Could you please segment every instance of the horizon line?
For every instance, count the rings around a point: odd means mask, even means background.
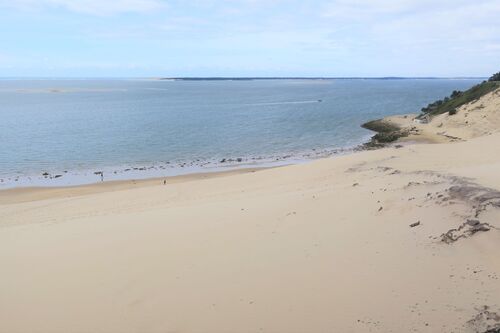
[[[116,79],[130,79],[153,80],[238,80],[313,80],[343,80],[356,79],[377,79],[381,80],[386,79],[487,79],[487,76],[351,76],[282,76],[171,76],[125,76],[121,77],[109,76],[54,76],[9,76],[1,77],[0,75],[0,80],[27,80],[31,79],[38,80],[56,80],[58,79],[65,80],[77,79],[84,80]]]

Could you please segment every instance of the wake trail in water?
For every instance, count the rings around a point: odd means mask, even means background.
[[[273,102],[255,103],[245,104],[243,105],[252,106],[257,106],[274,105],[278,105],[297,104],[309,104],[320,103],[323,101],[321,100],[307,100],[303,101],[293,101],[277,102]]]

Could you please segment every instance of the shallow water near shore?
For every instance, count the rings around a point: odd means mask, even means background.
[[[421,107],[458,89],[465,90],[480,80],[425,79],[385,80],[261,80],[239,81],[179,81],[110,79],[106,80],[0,80],[0,188],[23,186],[61,186],[100,182],[102,171],[104,180],[135,179],[224,170],[232,168],[281,165],[300,162],[347,152],[370,137],[370,132],[359,127],[363,122],[393,114],[416,113]]]

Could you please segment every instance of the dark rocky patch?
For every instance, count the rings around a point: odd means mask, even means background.
[[[364,144],[361,148],[370,150],[384,147],[388,144],[396,141],[400,138],[405,137],[413,133],[417,133],[418,131],[416,127],[408,128],[402,128],[387,121],[383,119],[371,121],[362,125],[362,127],[373,131],[378,132],[371,139],[369,142]],[[401,145],[398,145],[398,149],[402,147]]]
[[[484,187],[479,185],[466,183],[467,184],[457,185],[450,187],[448,191],[449,195],[452,199],[456,199],[470,203],[475,207],[475,217],[478,217],[489,205],[500,209],[500,191],[493,189]]]
[[[484,306],[478,310],[478,314],[473,317],[472,319],[467,322],[467,324],[474,332],[483,333],[500,333],[500,315],[496,312],[492,311],[489,306]]]
[[[466,238],[471,236],[479,232],[486,232],[490,230],[491,226],[487,223],[482,223],[477,220],[468,220],[457,228],[451,229],[441,235],[441,241],[447,244],[451,244],[462,238]]]
[[[379,133],[387,133],[394,132],[400,130],[400,127],[389,122],[383,119],[378,119],[376,120],[370,121],[363,124],[360,126],[362,127],[369,130]]]

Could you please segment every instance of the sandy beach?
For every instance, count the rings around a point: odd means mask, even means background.
[[[160,179],[132,182],[108,183],[70,188],[9,190],[0,192],[0,332],[329,332],[485,332],[500,325],[500,164],[500,94],[498,90],[463,108],[454,116],[441,115],[428,124],[417,124],[411,115],[388,118],[402,126],[417,126],[416,134],[402,140],[407,144],[273,169],[240,171],[212,176],[190,176],[168,181],[166,186]],[[437,143],[412,144],[416,141],[432,141]]]

